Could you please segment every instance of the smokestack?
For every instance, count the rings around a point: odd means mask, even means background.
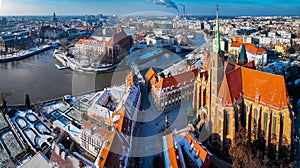
[[[179,4],[177,5],[182,6],[183,14],[182,16],[185,17],[186,12],[185,11],[185,5],[183,4]]]

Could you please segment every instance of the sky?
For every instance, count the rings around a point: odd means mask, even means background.
[[[176,8],[178,8],[180,13],[182,13],[182,8],[179,4],[184,4],[186,7],[186,15],[215,15],[215,6],[218,2],[220,6],[220,15],[228,16],[243,15],[300,15],[300,0],[217,0],[143,0],[0,0],[0,16],[11,15],[52,15],[54,11],[58,15],[71,15],[102,14],[106,15],[110,14],[123,15],[142,14],[146,14],[152,11],[166,12],[172,14],[176,14],[177,12]]]

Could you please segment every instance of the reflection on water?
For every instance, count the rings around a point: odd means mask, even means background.
[[[24,103],[25,95],[28,93],[32,102],[60,97],[66,94],[73,94],[102,89],[111,85],[118,85],[124,82],[125,77],[129,71],[129,68],[124,70],[113,73],[97,74],[89,74],[70,71],[72,70],[63,70],[59,71],[55,66],[56,60],[52,57],[53,49],[45,52],[28,58],[23,60],[6,63],[0,63],[0,95],[5,94],[10,95],[8,99],[8,104],[17,104]],[[142,55],[140,53],[129,55],[127,59],[118,66],[121,66],[129,65],[134,62],[138,64],[140,70],[145,69],[150,67],[165,68],[181,60],[182,57],[168,51],[167,51],[162,54],[151,59],[142,60],[138,58]]]
[[[113,73],[99,74],[89,74],[70,71],[72,70],[64,70],[60,71],[54,66],[57,62],[52,56],[53,50],[51,50],[41,54],[19,61],[7,63],[0,63],[0,94],[8,94],[12,95],[8,98],[9,104],[16,104],[23,103],[26,94],[29,94],[31,101],[46,100],[62,96],[66,94],[73,94],[91,91],[97,89],[102,89],[111,85],[117,85],[123,83],[126,75],[129,71],[129,69]],[[141,65],[141,68],[146,68],[152,66],[160,67],[163,62],[163,67],[168,64],[172,64],[174,59],[163,55]],[[178,55],[176,60],[181,60]]]

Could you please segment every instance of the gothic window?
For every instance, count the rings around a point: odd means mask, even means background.
[[[254,108],[254,127],[253,127],[255,134],[257,130],[257,121],[258,113],[258,109],[256,108]]]
[[[230,133],[230,113],[226,111],[225,112],[225,124],[226,126],[225,131],[225,135],[229,135]]]
[[[272,118],[272,135],[276,135],[276,114],[274,114]]]
[[[264,113],[264,133],[266,134],[267,133],[267,129],[268,117],[268,113],[266,110]]]

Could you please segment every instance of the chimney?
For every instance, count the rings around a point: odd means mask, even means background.
[[[60,155],[61,153],[61,148],[56,144],[55,143],[54,148],[56,150],[54,150],[56,154],[56,155]]]
[[[66,160],[67,156],[67,152],[63,151],[61,154],[61,158],[64,160]]]

